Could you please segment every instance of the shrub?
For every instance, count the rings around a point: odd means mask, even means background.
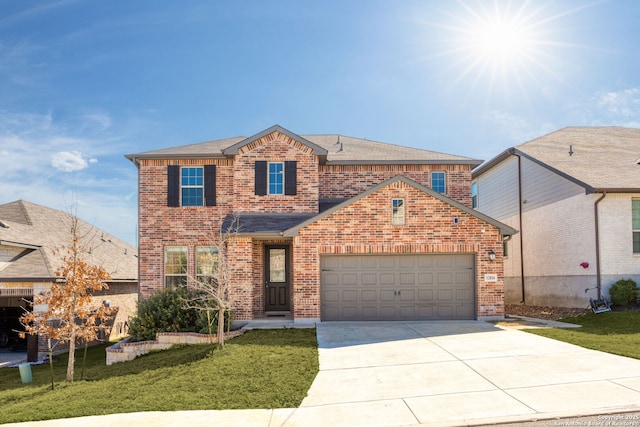
[[[129,332],[133,341],[154,340],[157,332],[199,332],[205,325],[202,321],[200,312],[194,309],[183,309],[185,299],[189,298],[190,293],[185,287],[176,287],[174,288],[166,288],[148,298],[140,300],[138,304],[138,315],[130,320]]]
[[[638,292],[639,290],[635,281],[631,279],[619,279],[616,283],[612,285],[609,291],[610,296],[612,301],[615,305],[625,306],[636,302],[638,297]]]

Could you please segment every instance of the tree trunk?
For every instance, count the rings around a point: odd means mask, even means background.
[[[218,350],[222,350],[224,346],[225,336],[224,334],[225,330],[225,321],[224,323],[225,308],[219,306],[218,311],[217,337],[218,339]]]
[[[75,335],[73,332],[69,342],[69,353],[67,369],[66,377],[66,381],[73,382],[74,373],[75,351]]]
[[[53,353],[52,355],[53,350],[51,342],[51,338],[48,338],[47,342],[48,344],[48,350],[49,362],[50,370],[51,386],[51,390],[54,390],[54,383],[53,362]]]

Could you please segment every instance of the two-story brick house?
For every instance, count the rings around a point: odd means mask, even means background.
[[[218,233],[234,223],[234,231],[228,250],[234,283],[250,284],[231,292],[241,303],[234,312],[237,320],[255,319],[271,315],[291,315],[297,324],[327,320],[471,319],[504,316],[504,288],[502,277],[503,237],[515,233],[513,229],[471,209],[471,169],[481,162],[475,159],[336,135],[298,135],[275,125],[251,137],[238,137],[127,155],[139,169],[139,280],[141,296],[147,297],[165,286],[183,284],[205,272],[218,249],[210,245]]]

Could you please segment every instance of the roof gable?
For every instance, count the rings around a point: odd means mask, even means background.
[[[223,150],[223,154],[228,155],[237,155],[239,149],[275,132],[278,132],[312,149],[313,153],[320,156],[327,156],[327,150],[321,147],[298,135],[293,133],[278,125],[275,125],[267,129],[241,141]]]
[[[299,230],[329,215],[366,197],[396,182],[400,181],[417,189],[429,195],[466,213],[498,228],[503,235],[511,235],[516,234],[516,230],[479,212],[453,200],[435,191],[401,175],[400,174],[370,188],[364,192],[354,197],[332,207],[311,218],[296,225],[283,232],[284,237],[292,237],[296,235]]]
[[[474,178],[489,170],[512,155],[519,155],[585,188],[585,192],[640,192],[640,129],[615,127],[567,127],[506,150],[494,158],[475,169],[472,174]]]

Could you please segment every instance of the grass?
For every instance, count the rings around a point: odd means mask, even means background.
[[[105,366],[105,345],[89,349],[84,381],[64,382],[67,356],[62,354],[54,367],[55,391],[50,389],[49,364],[32,366],[33,384],[23,385],[17,368],[0,368],[0,401],[2,405],[0,424],[6,423],[130,412],[217,409],[236,409],[298,407],[318,372],[318,357],[315,329],[280,329],[276,330],[252,330],[228,342],[222,352],[212,352],[209,345],[182,346],[146,355],[129,362]],[[80,377],[82,350],[76,352],[76,378]]]
[[[607,312],[599,314],[591,313],[584,315],[562,319],[563,322],[583,325],[581,328],[571,329],[528,329],[527,332],[578,345],[583,347],[629,357],[640,359],[640,311],[627,311],[623,312]]]

